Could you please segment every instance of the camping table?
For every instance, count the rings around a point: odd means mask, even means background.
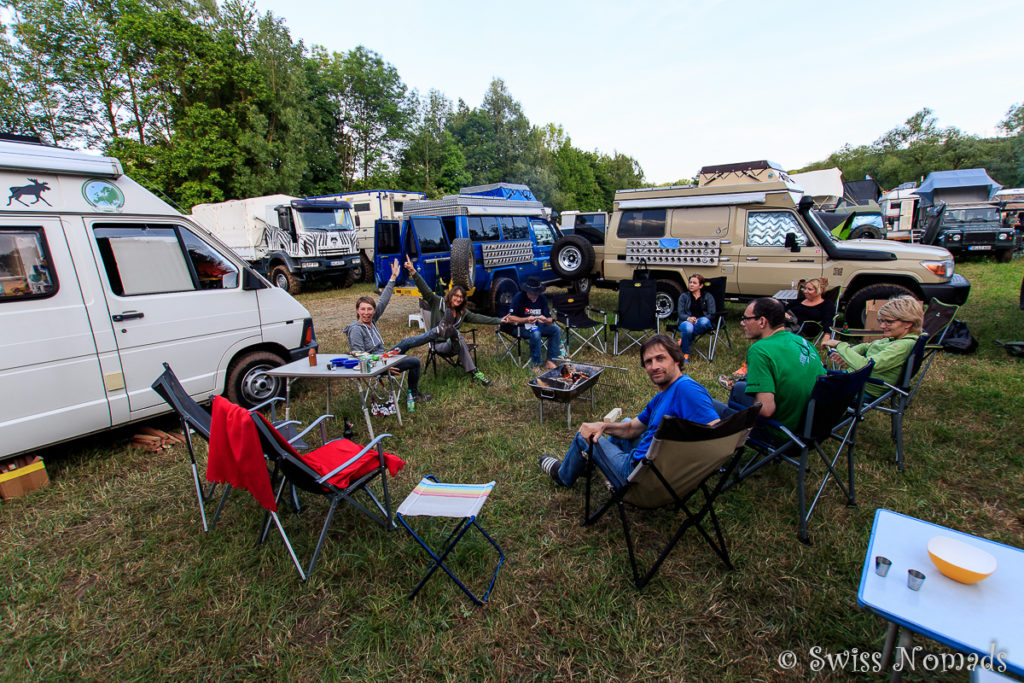
[[[328,369],[332,358],[354,358],[344,354],[318,354],[316,366],[311,366],[308,359],[304,358],[266,372],[267,375],[286,378],[286,419],[290,418],[290,390],[292,381],[303,378],[318,378],[327,380],[326,405],[326,412],[330,413],[330,394],[331,380],[336,379],[352,380],[357,384],[361,400],[362,410],[371,440],[375,437],[367,402],[372,392],[372,381],[382,375],[386,378],[388,397],[393,401],[399,425],[403,425],[399,405],[401,380],[396,380],[389,371],[406,356],[397,355],[377,363],[369,372],[363,373],[358,369],[336,368]]]
[[[909,647],[911,633],[916,632],[966,653],[974,653],[980,658],[1001,654],[1008,671],[1024,676],[1024,593],[1021,589],[1021,581],[1024,576],[1024,551],[887,510],[877,509],[863,567],[857,602],[890,622],[882,658],[883,663],[889,665],[899,627],[904,627],[909,632],[899,641],[902,646]],[[992,575],[978,583],[970,585],[959,583],[941,574],[928,555],[927,542],[936,535],[948,536],[983,549],[997,558],[998,568]],[[908,569],[917,569],[927,576],[919,591],[909,590],[906,582]],[[875,558],[878,554],[893,562],[886,578],[875,574]],[[908,649],[903,659],[905,669],[909,669],[914,652]],[[922,653],[916,653],[915,670],[923,671]],[[898,680],[901,672],[893,670],[892,680]]]
[[[772,297],[780,301],[795,301],[799,296],[799,289],[784,289],[776,292]]]

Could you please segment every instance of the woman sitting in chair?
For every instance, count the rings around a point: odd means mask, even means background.
[[[822,277],[809,280],[803,285],[803,299],[797,300],[788,307],[788,311],[796,320],[800,329],[798,333],[807,338],[812,339],[817,336],[819,331],[822,333],[821,344],[832,339],[832,326],[836,313],[835,302],[825,299],[823,296],[828,287],[828,280]]]
[[[830,357],[834,352],[852,370],[860,369],[873,360],[875,364],[871,377],[892,384],[898,382],[905,363],[922,331],[923,313],[921,302],[911,296],[905,295],[890,300],[878,310],[878,322],[888,337],[871,342],[852,345],[846,342],[830,339],[821,343],[829,350]],[[873,398],[880,395],[887,389],[883,385],[868,383],[866,393]]]
[[[698,335],[711,330],[712,326],[710,319],[716,312],[715,298],[702,290],[706,279],[701,275],[695,273],[688,278],[688,291],[681,294],[677,302],[678,328],[680,335],[680,347],[683,353],[683,364],[689,364],[691,341]]]
[[[375,323],[383,314],[387,307],[391,298],[397,277],[400,271],[397,258],[391,263],[391,277],[382,292],[378,304],[369,296],[363,296],[358,299],[356,305],[357,319],[343,329],[348,338],[351,352],[355,354],[383,354],[386,350],[381,334]],[[430,400],[433,396],[419,392],[419,380],[421,372],[421,360],[414,356],[407,356],[395,364],[394,368],[408,372],[409,388],[417,402],[425,402]]]

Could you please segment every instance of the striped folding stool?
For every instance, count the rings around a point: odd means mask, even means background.
[[[410,594],[410,599],[414,598],[420,590],[435,572],[440,567],[463,592],[477,605],[483,605],[489,598],[504,559],[503,551],[479,524],[476,520],[494,485],[494,481],[484,484],[454,484],[438,482],[435,477],[428,475],[422,479],[397,509],[396,518],[431,557],[432,561],[426,573]],[[464,584],[446,564],[445,560],[470,528],[476,528],[497,552],[498,561],[485,594],[480,599]],[[415,532],[405,518],[414,516],[437,517],[447,517],[459,520],[444,542],[442,551],[437,553]]]

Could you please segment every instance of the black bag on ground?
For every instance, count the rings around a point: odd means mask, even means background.
[[[950,324],[942,341],[942,346],[943,350],[953,353],[966,354],[972,353],[978,348],[978,341],[971,333],[966,322],[953,319]]]

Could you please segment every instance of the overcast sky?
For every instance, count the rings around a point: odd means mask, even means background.
[[[1011,105],[1024,101],[1024,3],[1020,0],[811,2],[739,0],[590,2],[520,0],[493,2],[393,0],[379,3],[317,0],[256,0],[256,9],[284,18],[294,40],[340,52],[364,45],[395,66],[406,85],[424,94],[432,88],[476,108],[493,77],[501,77],[533,125],[561,124],[576,147],[610,153],[616,150],[638,159],[649,182],[663,183],[692,177],[702,165],[768,158],[791,170],[822,159],[845,144],[869,144],[925,106],[933,110],[940,126],[955,126],[970,134],[992,136]]]

